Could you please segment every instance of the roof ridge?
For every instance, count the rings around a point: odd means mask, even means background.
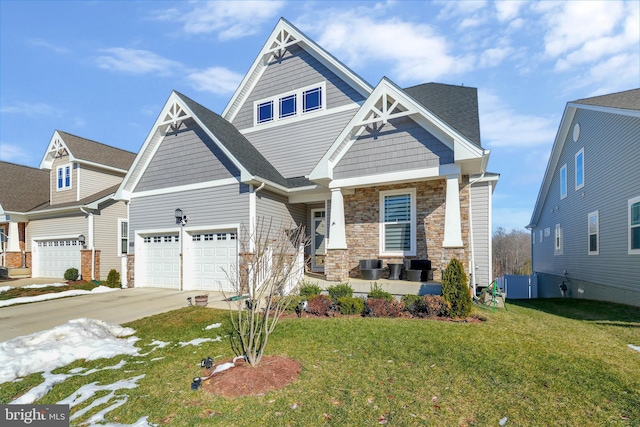
[[[111,145],[91,139],[74,134],[64,131],[58,129],[54,130],[59,133],[67,135],[84,140],[88,142],[89,142],[100,145],[110,148],[118,150],[135,155],[137,153],[127,150]]]

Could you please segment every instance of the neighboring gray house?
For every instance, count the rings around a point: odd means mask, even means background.
[[[531,230],[533,272],[538,276],[539,297],[559,297],[563,288],[567,297],[603,300],[640,306],[640,88],[627,91],[578,100],[567,104],[553,148],[531,220],[527,227]]]
[[[0,215],[0,230],[4,230],[7,242],[3,259],[6,266],[12,269],[13,275],[26,275],[62,279],[67,268],[77,268],[85,280],[106,279],[109,271],[114,269],[121,273],[126,282],[126,255],[128,243],[128,216],[126,203],[112,199],[114,194],[135,157],[133,153],[60,131],[55,131],[41,162],[39,170],[15,165],[8,166],[4,164],[0,173],[2,188]],[[79,238],[82,234],[84,245]],[[17,185],[11,182],[22,181]]]
[[[307,253],[308,269],[324,274],[329,281],[341,281],[359,275],[358,260],[374,258],[396,263],[408,258],[431,259],[436,281],[452,257],[462,260],[475,285],[491,283],[491,198],[498,176],[485,171],[490,152],[481,147],[476,88],[430,83],[403,89],[384,77],[374,88],[285,20],[281,18],[222,114],[218,115],[180,93],[173,91],[115,196],[129,204],[129,282],[139,286],[157,286],[180,289],[231,289],[223,270],[229,271],[238,263],[238,243],[244,229],[252,231],[257,218],[273,218],[277,223],[305,224],[313,242]],[[176,224],[173,213],[179,207],[188,218],[186,225]]]

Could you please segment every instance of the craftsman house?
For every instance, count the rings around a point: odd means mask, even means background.
[[[4,243],[2,262],[15,275],[62,279],[67,268],[77,268],[84,280],[105,279],[111,268],[124,273],[128,243],[127,204],[113,199],[114,193],[134,159],[136,154],[60,131],[55,131],[38,169],[3,162],[0,174],[1,197],[0,204],[0,228]]]
[[[358,260],[377,258],[387,263],[413,259],[431,259],[434,280],[438,280],[450,259],[456,257],[465,265],[474,285],[491,282],[491,199],[498,175],[486,172],[489,152],[481,147],[476,88],[430,83],[402,89],[385,77],[373,87],[284,19],[280,20],[220,116],[179,92],[172,92],[115,196],[129,205],[129,282],[139,286],[157,286],[181,289],[231,289],[225,275],[238,261],[238,242],[244,230],[251,232],[257,218],[271,218],[282,224],[304,224],[313,240],[307,251],[308,269],[325,275],[330,282],[359,277]]]
[[[569,102],[566,106],[554,144],[530,223],[532,250],[532,270],[537,276],[539,297],[567,297],[605,300],[640,306],[640,89],[626,91]]]

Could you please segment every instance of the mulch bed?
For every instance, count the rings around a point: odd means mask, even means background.
[[[302,368],[301,364],[297,361],[284,356],[268,356],[264,355],[257,366],[253,367],[241,359],[236,362],[236,366],[213,375],[210,379],[203,381],[202,388],[205,392],[215,395],[226,397],[255,396],[264,394],[272,390],[281,389],[298,378]]]

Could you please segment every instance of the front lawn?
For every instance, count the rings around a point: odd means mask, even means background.
[[[283,319],[270,339],[267,354],[288,356],[303,364],[298,380],[283,389],[255,397],[221,398],[190,389],[192,378],[202,374],[199,361],[208,356],[219,362],[233,356],[228,339],[228,315],[224,311],[195,307],[186,308],[123,325],[135,328],[142,354],[157,348],[145,356],[124,356],[90,362],[78,361],[53,373],[68,373],[74,368],[103,368],[127,361],[123,368],[102,370],[88,376],[73,376],[56,386],[37,403],[55,403],[68,397],[86,383],[110,384],[144,374],[137,387],[117,392],[111,400],[91,409],[73,421],[79,424],[116,401],[117,396],[127,395],[129,401],[105,415],[109,422],[132,423],[146,415],[152,424],[178,426],[213,425],[230,426],[265,425],[274,426],[353,425],[442,426],[497,426],[501,419],[509,426],[565,426],[640,425],[640,353],[627,345],[640,346],[640,309],[597,302],[561,299],[528,301],[508,305],[508,310],[481,310],[487,322],[473,324],[413,319],[351,318]],[[0,384],[0,404],[9,402],[41,382],[41,374],[31,375],[19,382]],[[198,346],[178,344],[198,338],[224,337],[220,342],[206,342]],[[91,405],[93,399],[72,407],[71,415]],[[150,345],[155,340],[172,343],[162,349]],[[223,327],[204,331],[207,325],[221,321]],[[96,399],[109,393],[97,392]]]

